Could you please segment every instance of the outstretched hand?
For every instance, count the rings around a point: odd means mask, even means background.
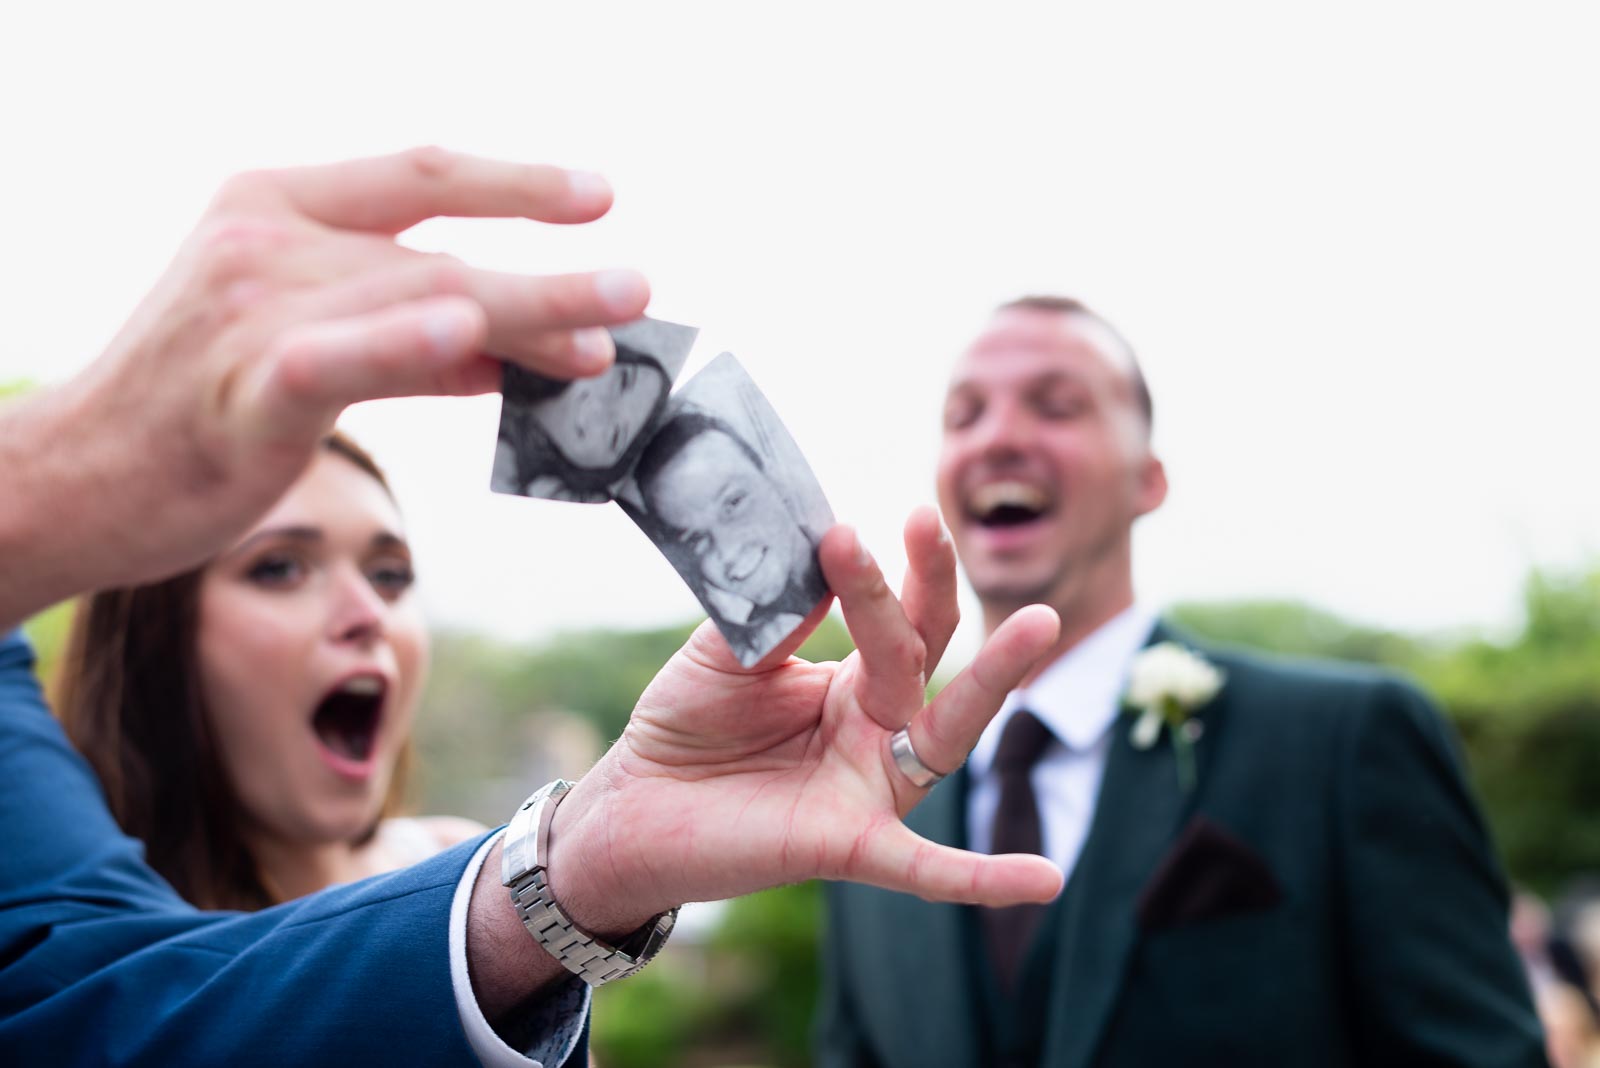
[[[958,620],[953,553],[932,510],[920,510],[906,525],[909,573],[898,600],[853,531],[837,526],[820,544],[821,565],[840,602],[858,650],[841,663],[813,664],[788,656],[827,611],[823,603],[795,637],[754,669],[741,668],[712,624],[702,625],[644,693],[623,736],[558,809],[551,840],[551,887],[560,899],[580,903],[590,930],[626,930],[651,913],[684,901],[720,898],[814,877],[864,882],[933,899],[999,905],[1051,899],[1063,885],[1061,871],[1041,856],[985,856],[927,842],[901,821],[925,793],[897,769],[889,754],[889,736],[906,726],[919,758],[941,773],[959,766],[1009,691],[1056,639],[1058,620],[1046,606],[1024,608],[996,630],[973,662],[930,703],[925,703],[925,678],[942,653]]]
[[[554,223],[590,222],[610,209],[612,192],[599,176],[423,149],[386,157],[244,174],[226,183],[166,273],[99,360],[77,378],[9,410],[0,429],[0,470],[7,471],[0,548],[27,548],[26,564],[0,574],[0,628],[55,600],[87,589],[152,580],[200,562],[236,536],[291,485],[343,408],[360,400],[406,395],[462,395],[492,391],[499,382],[499,357],[560,378],[598,374],[610,364],[614,348],[603,326],[637,318],[649,300],[647,282],[631,270],[534,278],[473,269],[451,258],[403,248],[394,235],[433,216],[519,217]]]

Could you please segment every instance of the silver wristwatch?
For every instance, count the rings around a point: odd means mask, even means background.
[[[514,908],[531,935],[563,965],[593,987],[633,975],[653,959],[669,936],[678,915],[678,907],[658,915],[620,947],[611,946],[576,927],[551,894],[546,875],[549,833],[554,810],[574,784],[560,778],[536,791],[521,805],[509,823],[502,844],[502,882],[510,891]]]

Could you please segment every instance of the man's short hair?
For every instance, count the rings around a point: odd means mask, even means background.
[[[654,432],[634,471],[634,476],[640,491],[648,496],[647,485],[652,484],[661,471],[693,440],[706,433],[719,433],[731,439],[758,470],[765,472],[766,465],[753,447],[726,421],[708,413],[686,410],[672,417]]]
[[[1023,296],[1000,305],[995,312],[1019,309],[1070,315],[1079,315],[1090,319],[1119,343],[1128,359],[1129,379],[1137,406],[1144,419],[1148,431],[1153,429],[1153,399],[1133,348],[1121,334],[1110,323],[1079,300],[1065,296],[1042,294]]]

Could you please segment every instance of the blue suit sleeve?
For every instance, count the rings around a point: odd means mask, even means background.
[[[108,812],[96,780],[49,713],[33,675],[31,651],[17,634],[0,637],[0,823],[6,843],[0,873],[0,1050],[8,1063],[131,1065],[369,1063],[477,1064],[457,1013],[451,983],[448,928],[452,897],[477,843],[466,843],[418,866],[251,914],[203,912],[191,908],[144,862],[141,845],[121,832]]]

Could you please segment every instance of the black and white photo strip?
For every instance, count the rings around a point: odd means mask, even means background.
[[[821,488],[797,446],[762,393],[731,354],[722,353],[670,399],[659,424],[637,461],[631,482],[618,496],[619,502],[686,581],[744,666],[752,666],[789,636],[829,591],[818,564],[817,545],[834,520]]]
[[[672,383],[684,365],[699,330],[647,317],[609,329],[616,346],[616,363],[601,376],[568,382],[550,379],[508,363],[503,369],[502,410],[490,488],[498,492],[579,503],[602,503],[612,499],[619,484],[629,475],[652,431],[664,412]]]

